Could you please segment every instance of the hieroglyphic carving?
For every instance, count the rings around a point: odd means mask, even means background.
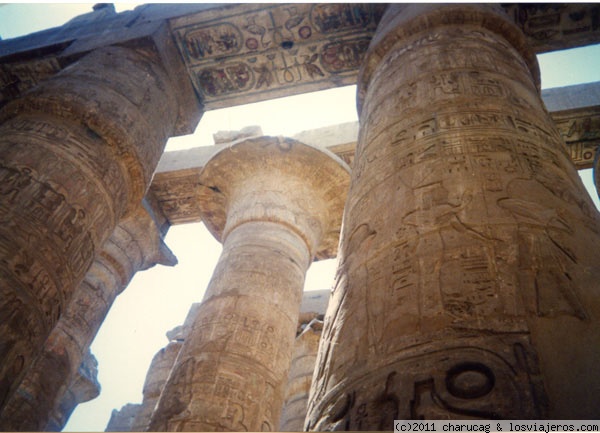
[[[395,419],[505,419],[514,415],[513,403],[526,405],[531,409],[530,400],[543,399],[543,391],[534,355],[526,349],[530,344],[525,336],[514,335],[507,344],[508,349],[503,353],[494,352],[480,347],[479,342],[466,338],[462,345],[448,348],[442,351],[421,352],[415,347],[400,356],[403,361],[379,369],[371,380],[363,379],[342,382],[342,389],[337,390],[338,398],[318,409],[325,415],[320,423],[308,422],[305,427],[310,430],[321,431],[324,427],[340,430],[360,431],[368,428],[382,430],[388,429]],[[511,394],[516,401],[504,401],[498,396]],[[521,382],[533,383],[531,387],[522,387]],[[538,416],[533,409],[527,416]]]
[[[332,257],[343,205],[343,192],[347,188],[348,170],[344,163],[329,152],[286,138],[260,137],[232,143],[214,154],[197,177],[205,192],[202,196],[204,222],[215,237],[223,242],[223,250],[196,317],[152,418],[150,430],[229,430],[272,431],[278,428],[285,383],[290,363],[306,269],[316,256]],[[304,174],[308,167],[318,168],[319,176],[306,178]],[[190,393],[182,395],[181,386]]]
[[[10,100],[15,98],[37,84],[41,81],[53,75],[62,69],[58,59],[53,57],[38,59],[33,59],[26,61],[7,63],[0,63],[0,107]]]
[[[151,190],[159,202],[162,210],[169,220],[171,224],[178,224],[192,222],[197,222],[201,220],[201,208],[199,204],[197,180],[198,172],[202,167],[194,169],[181,170],[170,174],[160,172],[156,174],[151,185]]]
[[[167,19],[175,31],[179,47],[195,86],[201,79],[213,91],[203,95],[208,102],[207,109],[260,100],[273,96],[327,88],[337,85],[353,84],[367,43],[372,36],[385,5],[346,4],[320,4],[308,5],[290,4],[275,6],[232,5],[203,8],[201,12],[190,13],[190,9],[179,10],[182,6],[164,5],[148,6],[128,13],[134,16],[125,18],[118,14],[105,18],[102,26],[90,26],[83,34],[79,26],[73,34],[67,26],[48,33],[48,47],[35,38],[33,42],[46,56],[42,58],[33,58],[39,54],[39,50],[29,50],[28,44],[16,44],[17,48],[8,47],[5,52],[19,56],[7,58],[0,67],[0,105],[14,98],[33,85],[66,67],[75,58],[61,55],[71,45],[98,45],[89,41],[102,41],[110,31],[109,43],[119,43],[117,33],[125,22],[128,30],[122,33],[129,37],[129,28],[136,34],[138,25],[145,26],[155,13],[161,19]],[[555,4],[551,5],[503,4],[504,8],[514,22],[524,30],[530,46],[539,52],[568,48],[595,43],[599,40],[599,6],[591,4]],[[140,37],[146,37],[148,32],[141,28]],[[198,72],[201,64],[207,66],[206,71]],[[216,89],[229,89],[226,93]],[[77,37],[86,40],[81,44]],[[218,103],[222,96],[227,100]],[[214,61],[221,63],[215,68]]]
[[[0,336],[2,361],[0,365],[0,425],[7,427],[12,419],[6,403],[22,380],[24,371],[41,352],[42,344],[65,310],[79,284],[90,267],[99,248],[110,235],[118,219],[137,205],[142,198],[175,120],[172,110],[176,105],[169,79],[152,54],[114,47],[90,53],[71,68],[41,83],[23,96],[5,105],[1,112],[0,175],[3,184],[0,196],[1,219],[0,250],[1,273],[0,306],[5,331]],[[152,101],[160,101],[158,109]]]
[[[583,43],[592,43],[597,40],[600,30],[600,7],[595,4],[577,4],[565,3],[563,4],[507,4],[503,6],[508,14],[512,17],[528,38],[528,42],[536,51],[541,52],[575,47]]]
[[[73,410],[75,405],[79,403],[68,389],[75,380],[86,352],[117,295],[125,288],[136,271],[148,268],[158,262],[162,264],[174,264],[174,258],[164,244],[156,221],[143,206],[139,206],[134,215],[121,222],[96,256],[94,262],[83,281],[64,310],[60,319],[48,338],[41,354],[30,368],[18,391],[7,403],[3,413],[10,420],[3,420],[3,427],[13,430],[18,429],[45,430],[52,414],[61,415],[63,400],[66,405],[64,409]],[[62,417],[63,421],[68,419],[69,412]],[[51,293],[45,293],[46,297],[51,299]]]
[[[215,108],[238,103],[249,98],[260,100],[275,96],[285,88],[287,94],[314,88],[320,89],[352,82],[368,46],[370,36],[383,10],[383,5],[366,4],[338,5],[322,4],[294,4],[290,5],[271,5],[260,7],[245,7],[243,12],[238,10],[225,11],[219,18],[203,21],[202,14],[173,20],[171,24],[179,47],[190,71],[193,83],[208,108]],[[334,42],[329,42],[332,36],[338,39]]]
[[[572,160],[578,168],[588,168],[592,167],[596,150],[600,145],[600,109],[596,107],[591,107],[587,109],[572,110],[561,112],[555,112],[551,114],[562,137],[568,148]]]
[[[541,376],[555,386],[551,398],[578,412],[581,405],[568,402],[553,381],[563,374],[558,366],[542,372],[536,356],[553,361],[556,349],[534,344],[533,337],[556,345],[554,331],[539,332],[540,324],[560,330],[567,321],[576,329],[591,322],[590,306],[585,302],[587,290],[595,291],[581,272],[582,258],[598,272],[589,255],[598,241],[598,215],[587,198],[559,134],[541,103],[535,84],[535,65],[522,60],[531,56],[515,38],[519,35],[501,15],[486,7],[392,5],[389,10],[414,19],[403,21],[396,15],[384,20],[390,34],[378,36],[379,47],[370,46],[358,91],[362,103],[361,127],[340,245],[340,262],[324,331],[312,390],[307,429],[384,429],[395,418],[494,418],[543,416],[548,408]],[[583,404],[587,399],[576,385],[569,390]],[[598,359],[594,353],[578,361],[590,366]],[[472,19],[479,29],[467,29],[463,21]],[[559,345],[574,345],[567,333]],[[447,25],[454,18],[461,26]],[[485,15],[486,27],[477,22]],[[498,24],[492,32],[489,22]]]

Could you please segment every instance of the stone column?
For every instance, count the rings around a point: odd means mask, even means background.
[[[128,403],[119,410],[113,409],[107,426],[104,432],[128,432],[132,431],[135,420],[141,409],[141,404]]]
[[[111,307],[117,295],[123,291],[137,271],[148,269],[158,263],[173,266],[177,261],[162,240],[163,233],[159,232],[158,224],[145,207],[139,206],[128,218],[120,223],[101,251],[55,327],[46,342],[42,353],[28,370],[26,376],[14,395],[6,403],[0,425],[4,430],[26,430],[35,431],[48,429],[47,423],[52,413],[59,409],[61,402],[71,383],[73,383],[86,353]]]
[[[307,413],[307,406],[321,334],[323,322],[316,317],[307,324],[296,338],[294,346],[294,352],[288,376],[280,422],[278,430],[293,432],[303,431],[305,418]]]
[[[233,144],[215,154],[204,167],[199,180],[205,193],[203,218],[208,228],[223,244],[223,250],[194,323],[166,385],[150,425],[150,430],[233,431],[277,430],[296,329],[306,270],[315,256],[326,257],[335,255],[345,195],[349,179],[347,166],[332,153],[288,139],[263,137]]]
[[[150,420],[165,386],[167,380],[191,326],[197,316],[200,303],[193,303],[188,313],[183,325],[176,328],[167,333],[167,337],[169,341],[168,345],[160,350],[154,357],[149,368],[143,387],[143,400],[140,408],[133,422],[131,431],[148,431]]]
[[[600,199],[600,145],[596,150],[596,154],[594,159],[593,172],[593,178],[596,189],[596,193]]]
[[[323,319],[329,299],[330,290],[320,290],[318,291],[304,291],[302,300],[293,354],[285,390],[281,417],[278,431],[302,431],[306,417],[308,400],[323,323]]]
[[[360,131],[340,244],[339,269],[324,325],[306,427],[315,430],[391,430],[394,419],[464,418],[582,418],[598,416],[596,395],[600,385],[599,267],[600,221],[559,136],[540,99],[538,69],[534,55],[527,48],[522,34],[495,5],[397,5],[388,8],[369,48],[359,78]]]
[[[107,47],[92,52],[18,99],[6,105],[0,113],[0,278],[0,411],[21,381],[24,373],[32,362],[94,260],[95,254],[111,234],[120,218],[141,202],[166,141],[173,131],[177,117],[177,93],[169,77],[160,65],[159,57],[150,49],[133,50],[121,47]]]
[[[80,404],[89,401],[99,396],[101,387],[97,379],[98,369],[98,364],[96,359],[89,349],[88,349],[81,364],[75,376],[62,396],[59,403],[50,415],[49,420],[43,430],[58,432],[62,431],[74,410]]]

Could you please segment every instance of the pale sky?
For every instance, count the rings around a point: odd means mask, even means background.
[[[104,431],[113,409],[119,409],[127,403],[139,403],[142,399],[141,391],[149,364],[155,353],[167,344],[165,333],[183,322],[191,303],[201,300],[219,255],[221,247],[204,228],[203,223],[174,226],[170,230],[165,241],[179,259],[179,264],[172,268],[157,266],[147,271],[138,273],[127,289],[117,299],[91,347],[99,363],[99,380],[102,386],[101,397],[77,407],[64,431]],[[291,136],[300,131],[357,120],[355,108],[355,86],[349,86],[315,94],[308,94],[227,109],[211,111],[204,114],[195,134],[170,140],[166,150],[177,150],[190,147],[213,145],[212,134],[220,130],[237,130],[250,125],[260,125],[265,135],[278,135]],[[91,11],[92,4],[20,4],[0,5],[0,36],[5,39],[60,25],[77,15]],[[544,89],[600,80],[600,45],[582,49],[546,54],[539,57]],[[312,264],[307,277],[306,290],[328,289],[332,285],[335,260]],[[596,204],[600,208],[591,178],[591,170],[587,170],[581,175]],[[116,3],[117,11],[133,8],[136,4]]]

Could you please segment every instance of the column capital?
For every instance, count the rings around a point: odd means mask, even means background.
[[[334,257],[336,253],[342,215],[349,182],[349,166],[329,151],[288,138],[278,137],[260,137],[232,144],[216,152],[204,166],[199,178],[203,221],[216,239],[222,242],[234,228],[248,221],[269,221],[283,224],[296,229],[306,242],[311,255],[320,259]]]
[[[388,7],[379,24],[377,31],[372,38],[357,80],[357,109],[360,114],[369,83],[377,66],[396,43],[401,40],[414,39],[411,44],[404,47],[403,51],[410,50],[434,42],[438,39],[434,29],[459,25],[467,31],[475,32],[485,29],[500,35],[521,55],[532,75],[536,87],[540,92],[541,86],[539,67],[535,53],[528,44],[525,36],[505,12],[500,5],[488,4],[453,4],[419,3],[417,4],[393,4]],[[423,38],[416,38],[420,33]]]

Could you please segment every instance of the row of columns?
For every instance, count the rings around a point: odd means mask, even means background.
[[[370,46],[359,81],[360,135],[344,219],[337,275],[317,361],[305,429],[390,429],[395,418],[484,418],[529,419],[597,416],[592,395],[600,380],[593,367],[599,361],[597,316],[599,267],[597,253],[600,220],[540,99],[538,66],[522,35],[498,7],[485,5],[394,5],[389,8]],[[246,167],[258,155],[239,152],[236,165],[210,161],[200,178],[213,193],[204,218],[219,240],[223,235],[224,250],[189,338],[182,348],[150,424],[150,430],[272,430],[282,403],[280,387],[290,352],[289,337],[293,323],[279,314],[298,302],[287,287],[299,287],[306,265],[294,270],[286,260],[300,264],[299,243],[289,231],[272,225],[278,218],[270,207],[294,214],[299,196],[288,202],[264,187],[287,177],[264,162],[269,174]],[[273,269],[289,278],[282,286],[280,275],[262,274],[267,259]],[[271,331],[273,346],[263,342],[265,331]],[[277,257],[271,257],[275,238],[280,245]],[[266,311],[283,326],[271,326]],[[291,303],[276,304],[283,292]]]
[[[331,153],[288,139],[266,137],[238,142],[217,152],[203,168],[199,180],[204,222],[223,246],[222,255],[152,415],[149,430],[271,430],[278,429],[306,269],[316,257],[334,256],[347,189],[336,280],[326,318],[308,405],[307,429],[389,430],[395,418],[593,418],[599,415],[590,396],[600,387],[596,366],[600,360],[598,243],[600,236],[600,220],[539,97],[539,68],[521,33],[496,5],[390,5],[369,48],[359,80],[360,133],[351,180],[348,167]],[[151,52],[114,47],[98,50],[3,109],[0,144],[0,206],[4,223],[0,228],[0,340],[0,411],[5,411],[39,351],[66,308],[103,243],[142,198],[175,120],[176,104],[169,79]]]
[[[106,242],[45,343],[43,351],[27,371],[27,375],[4,407],[2,428],[6,430],[59,431],[65,426],[56,422],[66,422],[76,405],[96,397],[100,393],[99,384],[95,383],[96,389],[84,394],[71,395],[72,388],[82,388],[76,384],[82,380],[81,368],[91,364],[86,359],[91,344],[117,296],[123,291],[136,273],[158,264],[173,266],[177,260],[163,242],[163,234],[150,204],[144,201],[144,205],[137,208],[124,220],[118,224],[113,234]],[[95,377],[88,377],[88,381],[95,382]]]
[[[4,106],[0,112],[0,226],[0,395],[0,425],[8,430],[25,428],[15,422],[25,419],[31,428],[42,428],[47,419],[15,416],[25,408],[38,414],[56,403],[54,396],[40,405],[34,401],[48,391],[39,390],[45,383],[32,372],[43,374],[44,366],[60,364],[62,377],[70,376],[79,365],[86,342],[95,332],[105,313],[101,308],[92,313],[101,316],[89,329],[79,329],[85,336],[73,345],[67,342],[70,326],[88,327],[68,311],[76,293],[85,299],[86,288],[76,291],[96,258],[113,254],[101,249],[120,221],[135,217],[167,140],[173,133],[177,118],[178,90],[154,50],[140,46],[136,49],[109,47],[94,51],[22,96]],[[31,386],[43,394],[28,395]],[[60,318],[77,322],[62,326]],[[23,383],[26,373],[34,383]],[[14,404],[24,399],[26,405]],[[37,358],[40,366],[33,366]]]

